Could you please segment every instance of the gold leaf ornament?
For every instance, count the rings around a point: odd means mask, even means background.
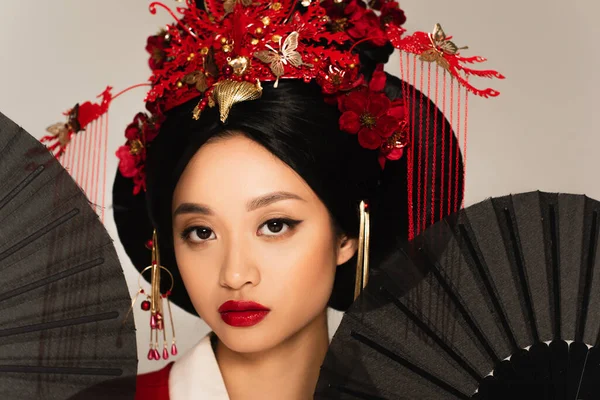
[[[268,44],[265,46],[270,50],[263,50],[254,53],[254,56],[263,62],[270,65],[271,70],[276,77],[274,87],[277,88],[279,79],[284,73],[284,66],[289,64],[297,68],[302,66],[313,67],[313,65],[308,63],[303,62],[301,54],[296,50],[299,43],[299,35],[296,31],[289,34],[283,43],[281,43],[282,38],[279,39],[279,50],[277,50]]]
[[[262,87],[258,78],[255,84],[247,81],[239,81],[227,80],[221,81],[215,84],[212,91],[211,96],[215,102],[219,105],[220,117],[221,122],[225,123],[228,117],[230,111],[233,105],[245,101],[254,100],[260,98],[262,95]]]
[[[219,108],[221,122],[225,123],[233,105],[245,101],[259,99],[262,95],[262,87],[258,78],[255,83],[244,81],[236,81],[227,79],[216,83],[213,86],[207,100],[207,105],[212,108],[218,104]],[[200,104],[195,107],[193,114],[193,118],[198,120],[201,112]]]

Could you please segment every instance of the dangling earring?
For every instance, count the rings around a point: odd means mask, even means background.
[[[368,202],[361,201],[359,206],[360,220],[358,246],[356,273],[354,297],[354,301],[366,286],[368,282],[369,268],[369,252],[370,230],[370,223]]]
[[[177,355],[176,337],[169,297],[172,291],[174,283],[174,278],[170,271],[165,267],[160,264],[160,259],[157,235],[156,230],[154,230],[151,244],[152,254],[152,264],[144,269],[137,280],[140,287],[138,294],[145,294],[140,285],[139,279],[146,271],[151,270],[151,292],[141,304],[141,308],[145,311],[150,311],[150,348],[148,354],[148,360],[160,360],[161,356],[159,350],[159,335],[162,331],[162,339],[163,345],[162,358],[166,360],[169,356],[166,331],[164,319],[164,309],[163,305],[166,300],[172,332],[171,353],[173,356]],[[160,292],[161,270],[165,271],[171,278],[171,285],[169,290],[164,294]]]

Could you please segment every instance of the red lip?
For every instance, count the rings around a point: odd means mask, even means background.
[[[220,306],[218,310],[224,322],[231,326],[240,327],[246,327],[255,325],[262,321],[270,311],[270,309],[258,303],[250,301],[227,301]]]

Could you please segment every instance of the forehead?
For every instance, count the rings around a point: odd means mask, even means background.
[[[218,203],[226,199],[230,201],[237,199],[243,201],[275,191],[287,191],[295,193],[309,200],[317,197],[304,180],[291,168],[261,145],[243,135],[239,134],[209,142],[202,146],[191,159],[180,178],[175,191],[173,204],[183,202],[201,201],[205,203]]]

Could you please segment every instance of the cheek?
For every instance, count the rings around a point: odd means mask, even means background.
[[[319,313],[326,305],[330,297],[336,270],[336,257],[333,238],[330,230],[321,228],[305,232],[285,245],[274,245],[269,248],[265,248],[260,252],[263,265],[262,284],[272,290],[275,298],[271,299],[278,308],[284,307],[289,310],[301,308],[311,314]]]
[[[213,257],[205,252],[201,255],[187,244],[175,244],[175,252],[177,264],[183,280],[186,290],[190,297],[196,311],[203,320],[210,315],[209,309],[214,308],[210,298],[215,299],[215,292],[219,287],[214,283],[218,281],[218,269],[214,267],[215,261]]]

